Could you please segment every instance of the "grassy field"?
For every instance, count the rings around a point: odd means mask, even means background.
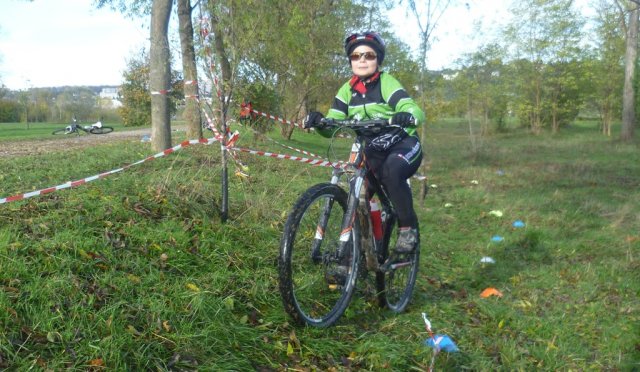
[[[556,135],[531,136],[515,130],[483,139],[478,151],[471,154],[465,125],[452,122],[430,126],[426,149],[431,189],[424,203],[417,206],[423,236],[421,271],[411,307],[400,316],[378,308],[367,298],[357,299],[335,328],[321,330],[294,326],[284,313],[279,297],[276,266],[280,235],[288,211],[304,188],[328,178],[329,169],[240,154],[249,167],[249,178],[231,176],[230,220],[223,225],[218,217],[220,190],[219,146],[194,146],[85,186],[0,206],[0,369],[25,370],[290,370],[427,370],[433,354],[423,343],[427,337],[420,313],[427,312],[436,333],[450,335],[461,351],[437,354],[436,370],[639,370],[640,358],[640,145],[618,143],[600,135],[593,124],[575,125]],[[0,197],[40,189],[114,169],[152,154],[148,143],[126,142],[35,157],[0,158]],[[324,154],[328,140],[297,132],[289,145]],[[238,144],[281,153],[286,151],[268,142],[256,142],[246,135]],[[502,291],[503,297],[480,298],[480,292],[490,286]],[[492,257],[496,264],[481,264],[484,256]],[[525,227],[512,226],[519,219]]]
[[[25,123],[0,123],[0,142],[11,141],[33,140],[38,139],[52,139],[52,132],[55,130],[64,128],[71,123],[29,123],[29,126]],[[105,123],[102,124],[113,127],[117,131],[125,128],[122,124],[116,123]],[[94,123],[83,122],[79,123],[84,126],[93,124]]]

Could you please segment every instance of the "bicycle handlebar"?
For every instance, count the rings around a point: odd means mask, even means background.
[[[353,129],[365,129],[380,128],[391,125],[391,119],[378,119],[362,120],[352,119],[340,120],[329,118],[324,118],[320,120],[322,124],[327,127],[339,127],[337,126],[345,127]]]
[[[391,124],[391,119],[381,119],[359,120],[354,119],[340,120],[329,118],[322,118],[321,123],[323,128],[347,128],[353,130],[358,134],[371,133],[380,133],[383,129],[400,128],[400,126]]]

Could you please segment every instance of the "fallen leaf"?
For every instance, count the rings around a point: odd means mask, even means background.
[[[62,341],[62,337],[60,333],[56,332],[47,332],[47,333],[46,337],[49,342],[54,343]]]
[[[163,321],[162,324],[162,326],[166,332],[170,332],[171,331],[171,327],[168,321]]]
[[[134,204],[133,208],[135,212],[142,216],[151,216],[152,214],[153,213],[142,204],[143,203],[138,202]]]
[[[128,325],[127,328],[127,332],[135,336],[139,336],[142,334],[132,325]]]
[[[89,361],[89,365],[93,367],[103,367],[105,366],[104,362],[101,358],[97,358]]]
[[[293,343],[296,348],[301,348],[300,342],[296,335],[295,330],[292,330],[289,336],[289,340]]]
[[[489,287],[482,291],[480,295],[483,298],[487,298],[491,296],[493,296],[502,297],[503,295],[500,291],[492,287]]]
[[[223,300],[223,304],[224,303],[226,309],[230,311],[234,310],[235,304],[235,302],[233,298],[232,297],[228,297]]]
[[[497,217],[501,217],[503,216],[503,212],[499,210],[492,210],[487,214]]]
[[[141,278],[133,274],[128,274],[127,277],[129,280],[131,282],[135,284],[140,284],[141,282]]]
[[[235,175],[239,177],[240,178],[248,179],[249,177],[249,175],[239,170],[238,169],[235,173]]]
[[[200,292],[200,288],[194,284],[192,283],[188,283],[186,286],[188,289],[194,292]]]

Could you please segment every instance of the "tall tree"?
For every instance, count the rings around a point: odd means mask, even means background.
[[[170,103],[168,95],[170,88],[170,54],[168,36],[168,26],[171,13],[172,4],[172,0],[153,0],[151,12],[150,39],[150,87],[152,98],[151,102],[152,134],[152,145],[155,151],[161,151],[171,147],[170,112]]]
[[[457,104],[462,107],[466,106],[471,146],[474,153],[479,149],[482,142],[482,137],[489,133],[490,122],[494,122],[497,130],[503,129],[507,108],[507,94],[505,90],[505,70],[502,59],[504,55],[502,48],[494,43],[480,48],[477,52],[466,55],[462,61],[464,65],[453,80],[453,85],[458,94]],[[480,122],[479,130],[474,130],[475,122]]]
[[[128,60],[126,69],[123,73],[123,80],[120,91],[120,99],[123,105],[118,110],[125,126],[139,126],[148,125],[151,121],[151,98],[149,95],[149,56],[144,48],[139,55]]]
[[[191,138],[198,138],[202,137],[200,109],[193,98],[198,95],[197,70],[192,21],[192,7],[189,0],[177,0],[179,32],[182,56],[183,77],[185,82],[183,89],[186,97],[185,118],[187,122],[187,135]],[[152,18],[151,33],[151,40],[153,45],[154,40],[166,45],[166,56],[169,56],[168,41],[168,22],[173,1],[165,0],[159,2],[155,0],[93,0],[97,7],[108,6],[130,16],[145,16],[151,14]],[[152,114],[153,144],[154,148],[160,148],[165,144],[170,144],[170,122],[168,118],[165,124],[156,122]],[[152,110],[166,111],[159,105],[168,105],[168,101],[155,97],[152,101]],[[161,15],[162,19],[154,20],[153,9],[157,9],[167,13]],[[171,70],[169,61],[167,58],[167,66],[161,65],[162,73]],[[154,37],[154,32],[165,32],[165,34]],[[163,78],[167,81],[172,78],[168,75]],[[151,51],[152,61],[155,53]],[[152,73],[157,72],[153,66]],[[166,16],[166,25],[162,25],[165,21]],[[156,129],[156,124],[160,126]],[[166,128],[161,127],[166,124]]]
[[[627,3],[622,0],[616,0],[616,4],[619,6],[621,13],[628,14],[628,20],[625,25],[626,42],[624,64],[625,68],[623,94],[623,102],[622,125],[620,137],[622,141],[629,141],[633,138],[636,121],[636,117],[635,106],[636,102],[634,86],[634,81],[638,56],[638,30],[640,11],[640,1],[634,0]]]
[[[228,110],[231,102],[233,85],[232,74],[232,67],[226,45],[229,29],[225,30],[221,21],[226,13],[234,8],[227,8],[226,10],[222,4],[216,3],[209,10],[211,17],[212,34],[215,54],[220,70],[220,83],[216,86],[219,108],[219,121],[221,124],[223,137],[221,141],[222,146],[222,183],[221,218],[224,223],[228,218],[228,152],[223,148],[226,144]],[[211,81],[217,82],[219,77],[211,75]],[[229,19],[233,19],[233,12],[229,15]]]
[[[595,29],[597,41],[594,55],[590,59],[590,67],[586,69],[589,78],[593,85],[593,96],[592,101],[600,117],[602,133],[607,136],[611,136],[611,129],[614,119],[619,119],[622,105],[622,96],[623,90],[619,88],[624,85],[624,68],[625,38],[623,28],[624,23],[616,5],[607,0],[601,0],[598,5],[595,22]]]
[[[307,98],[306,87],[320,80],[310,79],[311,74],[300,74],[298,67],[307,62],[309,72],[313,64],[314,46],[326,43],[326,39],[313,43],[305,43],[319,31],[314,27],[319,15],[308,13],[314,11],[321,14],[329,3],[323,0],[316,0],[305,2],[297,2],[289,0],[279,1],[223,0],[208,4],[211,17],[211,47],[206,45],[207,50],[213,52],[215,73],[210,80],[218,83],[216,87],[218,99],[219,121],[225,132],[230,105],[235,99],[236,90],[242,74],[254,75],[243,80],[254,83],[259,73],[273,84],[274,90],[284,82],[290,82],[295,79],[300,83],[287,86],[287,90],[281,91],[283,106],[287,105],[289,94],[293,94],[292,98],[303,97],[302,103]],[[221,206],[223,221],[227,216],[227,181],[226,152],[223,151],[222,187],[223,189]],[[292,117],[283,112],[275,113],[295,120],[299,114],[298,110]],[[314,33],[299,32],[306,27],[313,27]],[[290,126],[283,126],[283,131],[290,134],[294,128]]]
[[[420,40],[419,54],[420,76],[419,90],[420,94],[419,101],[427,113],[427,118],[436,118],[432,114],[438,105],[436,101],[432,100],[428,100],[427,93],[427,56],[433,41],[433,33],[437,28],[441,18],[453,3],[453,0],[427,0],[423,2],[417,2],[414,0],[407,0],[410,12],[415,18],[418,25]],[[420,129],[420,138],[422,143],[425,144],[427,140],[427,122]],[[420,198],[423,203],[428,187],[426,182],[422,182],[420,192]],[[420,168],[421,174],[427,174],[429,163],[428,161],[423,161]],[[424,7],[422,9],[418,8],[420,4]]]
[[[528,2],[515,2],[511,10],[514,15],[514,19],[505,31],[505,37],[512,42],[517,71],[515,84],[517,95],[516,111],[522,123],[526,123],[533,133],[539,133],[545,125],[551,126],[556,131],[561,122],[558,118],[559,113],[579,106],[580,99],[567,102],[565,92],[561,91],[575,78],[575,69],[571,68],[571,61],[575,61],[580,52],[578,48],[583,22],[573,7],[573,0],[535,0]]]
[[[185,106],[183,117],[187,124],[187,138],[202,138],[201,116],[200,109],[194,97],[198,97],[198,85],[197,68],[194,44],[194,34],[192,22],[192,8],[189,0],[177,0],[177,6],[180,42],[182,55],[182,63],[184,84]]]

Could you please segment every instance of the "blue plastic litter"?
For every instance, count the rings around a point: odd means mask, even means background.
[[[525,223],[524,222],[520,220],[517,220],[513,222],[513,227],[518,228],[520,228],[525,227]]]
[[[455,343],[449,336],[445,335],[435,335],[434,337],[426,339],[424,343],[425,345],[437,350],[441,350],[447,352],[458,352],[459,350]]]
[[[498,235],[494,235],[491,239],[492,242],[500,242],[504,241],[504,237]]]
[[[502,170],[497,170],[496,173],[497,175],[502,176],[506,173]]]

